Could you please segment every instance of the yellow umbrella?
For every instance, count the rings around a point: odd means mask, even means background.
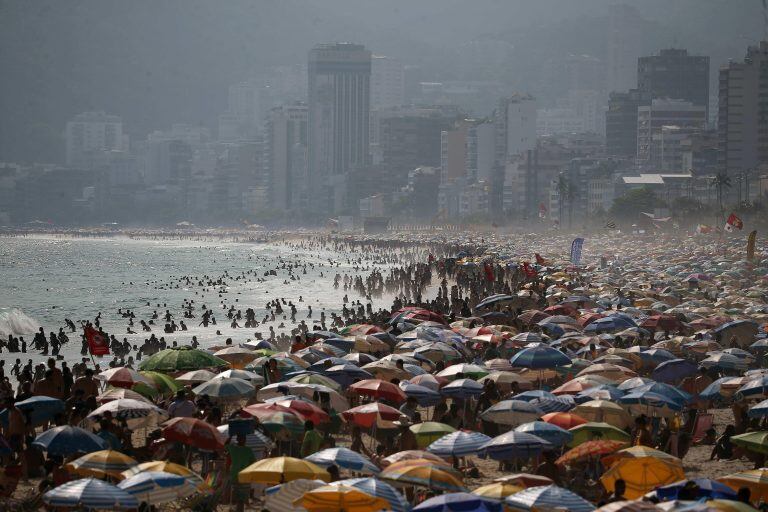
[[[748,504],[736,501],[718,499],[716,500],[710,500],[705,503],[708,507],[727,512],[757,512],[757,509]]]
[[[601,364],[594,364],[580,371],[576,376],[595,375],[600,376],[608,379],[614,382],[619,383],[631,378],[637,377],[637,373],[630,369],[619,365],[607,363],[603,363]]]
[[[168,461],[161,461],[155,460],[137,464],[127,470],[122,472],[118,479],[125,479],[144,471],[163,472],[174,474],[184,477],[195,486],[199,488],[205,485],[202,477],[190,469],[185,466]]]
[[[375,512],[391,508],[390,503],[385,499],[373,496],[357,488],[343,485],[327,485],[305,492],[303,496],[295,500],[293,504],[310,512]]]
[[[681,465],[672,461],[653,457],[641,457],[639,458],[626,458],[620,460],[601,476],[601,482],[608,492],[613,492],[616,480],[623,479],[626,484],[626,491],[624,495],[627,499],[636,499],[657,487],[685,479],[685,475]]]
[[[633,422],[632,417],[627,413],[625,409],[616,403],[605,400],[592,400],[576,406],[571,412],[578,415],[587,420],[593,422],[602,422],[619,428],[625,430],[632,426]]]
[[[258,461],[239,472],[238,479],[240,483],[255,483],[278,484],[298,479],[319,479],[328,482],[330,481],[330,474],[324,469],[308,461],[290,457],[275,457]]]
[[[653,457],[660,459],[670,460],[671,461],[682,465],[682,461],[678,458],[665,452],[650,447],[639,445],[623,449],[616,452],[601,459],[604,466],[609,468],[619,460],[626,458]]]
[[[100,451],[92,452],[72,461],[64,466],[67,470],[73,473],[84,476],[104,477],[107,476],[118,478],[122,478],[121,473],[129,469],[138,464],[138,461],[120,452],[112,450],[102,450]]]
[[[252,350],[246,348],[245,347],[231,347],[225,348],[214,353],[215,356],[228,362],[234,369],[243,369],[248,364],[260,356],[260,354]]]
[[[768,468],[761,468],[752,470],[744,471],[728,475],[717,480],[736,490],[742,487],[750,488],[751,494],[750,498],[752,502],[764,501],[768,500]]]
[[[525,489],[524,487],[508,483],[498,482],[485,485],[477,488],[472,491],[472,494],[492,499],[501,500],[512,494],[522,491]]]

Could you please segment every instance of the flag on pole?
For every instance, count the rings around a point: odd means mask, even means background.
[[[575,265],[579,265],[581,257],[584,240],[583,238],[575,238],[572,242],[571,248],[570,259],[571,263]]]
[[[84,326],[84,333],[88,343],[90,354],[98,356],[102,356],[110,353],[108,341],[104,335],[99,331],[90,326]]]
[[[731,232],[735,229],[739,230],[743,229],[743,222],[735,213],[731,213],[727,219],[724,229],[729,232]]]
[[[748,261],[753,261],[755,254],[755,248],[757,231],[753,230],[748,236],[748,240],[746,252],[746,256]]]

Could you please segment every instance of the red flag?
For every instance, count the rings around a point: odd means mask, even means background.
[[[735,229],[741,230],[743,227],[743,222],[735,213],[731,213],[727,219],[726,223],[724,227],[725,230],[731,232]]]
[[[491,263],[485,263],[484,266],[484,270],[486,278],[486,280],[490,282],[494,281],[494,274],[493,267]]]
[[[84,326],[84,332],[89,346],[89,350],[92,355],[102,356],[110,353],[108,342],[105,336],[99,331],[90,326]]]
[[[525,261],[522,264],[523,270],[527,277],[530,278],[535,278],[537,275],[537,271],[529,262]]]

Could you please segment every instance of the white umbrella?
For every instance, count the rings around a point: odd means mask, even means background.
[[[114,417],[120,419],[125,419],[131,428],[135,428],[146,425],[151,418],[163,418],[167,417],[167,412],[153,404],[142,401],[127,398],[110,401],[102,405],[90,413],[85,419],[91,422],[95,422],[106,413],[109,412]]]
[[[154,505],[165,503],[189,496],[196,492],[196,488],[187,478],[175,474],[158,471],[148,471],[139,473],[120,482],[117,486],[135,497],[139,501]]]
[[[249,382],[242,379],[234,378],[224,378],[220,379],[213,379],[196,387],[192,390],[195,395],[207,395],[213,398],[226,400],[229,399],[238,399],[250,397],[255,393],[255,387]]]
[[[121,488],[95,478],[86,478],[68,482],[45,493],[42,498],[45,503],[54,507],[82,507],[92,509],[135,509],[140,504],[136,498]]]
[[[216,374],[208,370],[202,369],[200,370],[194,370],[183,374],[175,379],[177,381],[186,384],[197,384],[207,382],[214,378]]]

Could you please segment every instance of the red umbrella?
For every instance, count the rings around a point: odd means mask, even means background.
[[[372,334],[379,333],[383,332],[382,329],[374,325],[368,324],[359,324],[349,329],[349,335],[367,335]]]
[[[658,315],[653,315],[645,319],[640,325],[641,328],[664,331],[675,331],[681,327],[681,323],[675,316],[660,314]]]
[[[600,318],[603,318],[605,315],[598,313],[586,313],[577,320],[579,324],[583,327],[585,327],[592,322]]]
[[[307,401],[292,399],[287,399],[274,402],[275,405],[279,405],[284,407],[306,419],[313,421],[314,424],[319,424],[329,422],[331,417],[322,409],[316,405]]]
[[[412,310],[406,313],[403,317],[404,320],[408,320],[412,319],[424,321],[432,321],[443,324],[446,324],[446,320],[441,314],[425,309],[420,309],[416,310]]]
[[[537,310],[527,310],[517,317],[518,319],[525,324],[531,325],[536,324],[543,320],[551,315],[541,311]]]
[[[544,312],[553,315],[561,315],[570,316],[574,315],[577,311],[573,308],[565,305],[554,305],[544,309]]]
[[[354,393],[379,399],[385,399],[393,402],[400,403],[404,402],[407,398],[404,392],[396,385],[390,382],[384,381],[380,379],[367,379],[354,383],[348,387]]]
[[[225,437],[218,431],[214,425],[195,418],[178,417],[170,420],[165,423],[161,433],[166,440],[189,445],[200,449],[212,451],[224,450]]]
[[[245,407],[241,410],[255,417],[260,421],[264,421],[277,413],[287,413],[296,416],[301,421],[305,421],[305,417],[299,413],[284,404],[270,403],[261,403],[257,404],[253,404]]]
[[[379,403],[371,403],[352,408],[346,411],[342,412],[343,419],[348,422],[365,428],[369,428],[376,424],[379,420],[392,421],[399,420],[405,416],[395,408]]]
[[[560,427],[567,430],[574,427],[587,423],[586,419],[574,413],[560,412],[553,412],[542,416],[541,419],[546,422]]]

